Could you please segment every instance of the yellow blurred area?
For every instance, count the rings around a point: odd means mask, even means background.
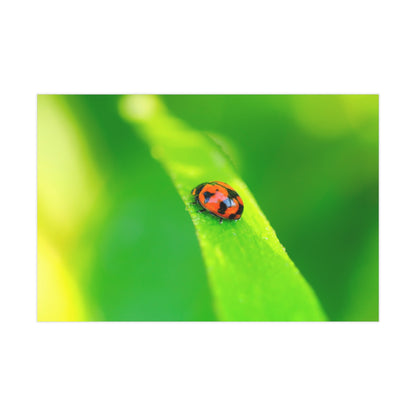
[[[373,116],[378,114],[378,95],[300,95],[292,97],[292,104],[297,119],[299,123],[306,131],[315,135],[315,138],[323,140],[332,140],[342,138],[342,133],[352,129],[360,130]],[[377,135],[371,134],[369,139],[376,142],[378,139]]]
[[[54,234],[63,244],[76,237],[80,227],[88,214],[98,194],[99,185],[99,178],[91,165],[85,146],[85,141],[76,122],[66,108],[61,98],[54,96],[38,96],[38,189],[39,217],[43,226],[48,227],[48,232]]]
[[[164,113],[166,110],[160,98],[154,95],[125,95],[121,100],[119,109],[122,116],[128,120],[135,121],[142,121],[147,120],[153,117]]]
[[[38,100],[38,257],[38,321],[73,320],[85,320],[84,305],[87,301],[82,298],[77,288],[81,282],[76,282],[80,275],[76,265],[71,263],[71,249],[77,246],[79,237],[98,197],[101,184],[98,174],[92,165],[85,144],[85,140],[77,123],[66,106],[62,97],[50,95],[39,95]]]
[[[52,244],[40,236],[38,239],[38,276],[37,309],[37,317],[38,321],[82,321],[87,320],[87,315],[85,311],[84,301],[76,284],[75,280],[65,265],[62,257]]]

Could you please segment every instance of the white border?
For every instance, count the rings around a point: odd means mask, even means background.
[[[2,69],[0,169],[3,195],[0,211],[2,254],[0,267],[2,390],[0,413],[7,415],[172,415],[323,415],[414,414],[415,343],[414,339],[415,247],[415,104],[414,23],[411,2],[382,3],[369,1],[329,2],[218,2],[200,4],[195,2],[82,2],[61,3],[42,1],[5,4],[1,9]],[[380,323],[227,323],[37,324],[35,315],[36,215],[36,93],[101,93],[380,93]]]

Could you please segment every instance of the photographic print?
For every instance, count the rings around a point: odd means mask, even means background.
[[[37,321],[378,321],[378,95],[38,95],[37,206],[38,212]]]

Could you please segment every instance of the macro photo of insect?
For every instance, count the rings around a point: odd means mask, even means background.
[[[37,142],[38,217],[37,252],[37,321],[379,321],[378,232],[378,149],[379,97],[375,95],[37,95]]]
[[[238,221],[241,218],[244,206],[243,201],[236,191],[227,184],[215,180],[214,182],[202,183],[192,190],[192,195],[196,196],[194,204],[198,204],[203,208],[198,212],[202,212],[206,211],[220,218],[220,224],[225,219]]]

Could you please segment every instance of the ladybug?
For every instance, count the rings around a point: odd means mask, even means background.
[[[195,202],[192,204],[198,204],[203,208],[199,212],[207,211],[211,214],[220,218],[220,223],[222,223],[223,219],[234,220],[239,220],[242,216],[244,205],[242,199],[234,189],[226,183],[217,181],[206,182],[199,185],[193,189],[191,193],[195,198]]]

